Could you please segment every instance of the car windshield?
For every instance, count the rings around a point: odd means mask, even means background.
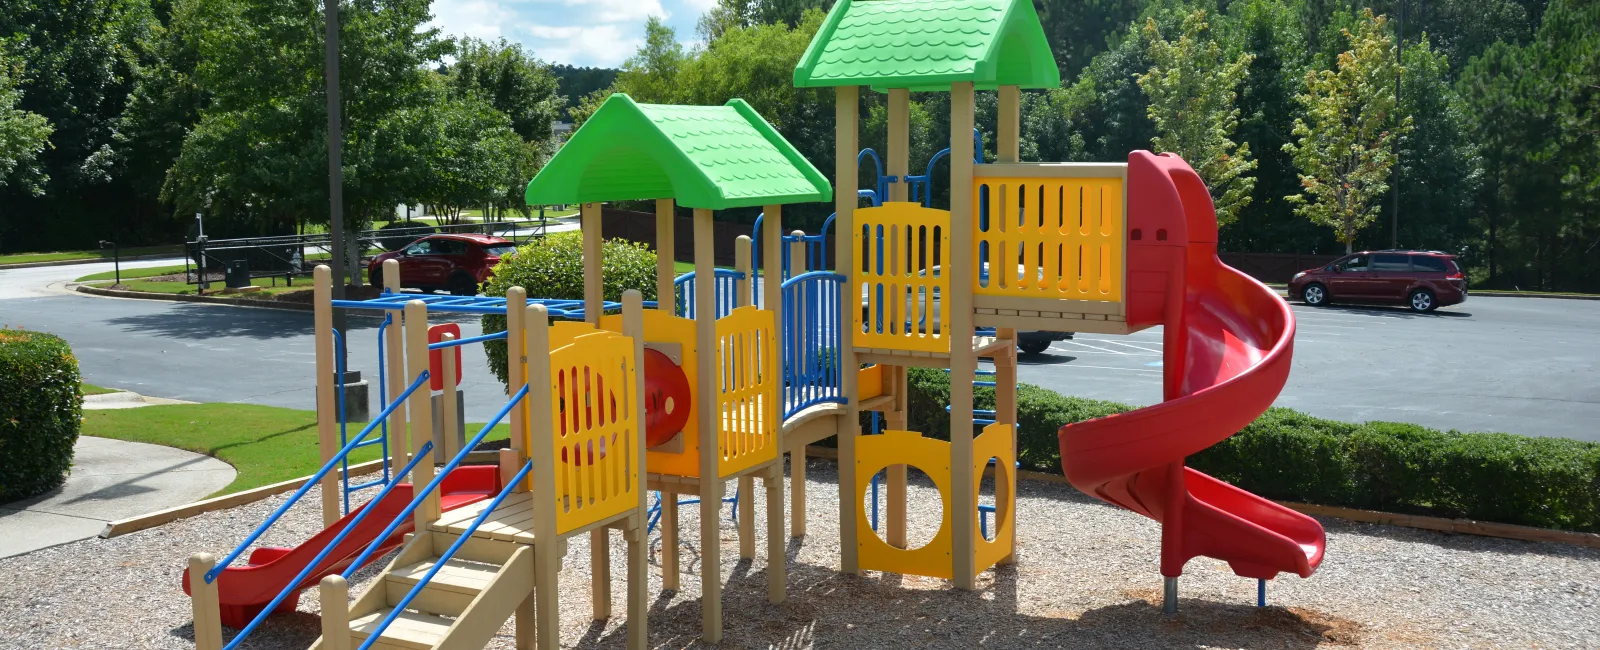
[[[497,244],[487,245],[483,247],[485,253],[490,256],[501,257],[505,257],[510,255],[515,252],[516,246],[508,243],[506,244]]]

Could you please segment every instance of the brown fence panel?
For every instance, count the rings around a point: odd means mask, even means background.
[[[1224,263],[1265,283],[1288,283],[1297,272],[1326,265],[1341,256],[1337,255],[1223,252],[1218,255]]]

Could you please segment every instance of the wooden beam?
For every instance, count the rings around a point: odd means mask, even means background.
[[[675,312],[675,287],[676,271],[675,266],[674,199],[657,199],[655,203],[657,268],[657,309],[671,313]]]
[[[951,88],[950,197],[950,232],[945,234],[952,241],[950,259],[945,262],[949,281],[950,322],[943,325],[950,340],[960,342],[971,340],[973,333],[972,302],[975,268],[972,246],[975,220],[972,195],[974,146],[971,134],[974,127],[974,85],[970,82],[956,82]],[[953,345],[950,354],[951,387],[950,433],[951,439],[951,503],[953,580],[957,588],[969,590],[975,587],[976,492],[974,488],[973,433],[972,411],[973,399],[972,381],[976,368],[976,359],[969,345]]]
[[[716,404],[718,389],[716,372],[703,372],[697,374],[699,447],[700,517],[702,548],[701,576],[702,586],[702,640],[709,645],[720,642],[722,635],[722,586],[720,572],[720,508],[724,483],[718,475],[720,430]],[[698,208],[694,212],[693,229],[695,277],[697,364],[702,369],[716,368],[715,297],[713,214],[711,210]]]
[[[407,386],[416,381],[429,368],[428,341],[428,321],[426,304],[420,300],[411,300],[404,307],[407,347]],[[426,453],[433,454],[434,450],[423,450],[424,445],[431,445],[435,437],[432,417],[431,390],[425,385],[412,393],[408,409],[412,419],[409,429],[412,439],[414,456]],[[416,531],[426,531],[428,525],[440,517],[440,502],[435,489],[414,512],[414,525]],[[411,479],[413,486],[425,486],[434,478],[434,463],[427,459],[414,465]]]
[[[525,307],[524,327],[529,354],[528,365],[529,391],[527,397],[533,417],[530,421],[530,440],[540,448],[530,448],[534,537],[545,541],[534,546],[535,597],[534,632],[537,649],[558,648],[560,627],[559,580],[563,544],[557,542],[556,509],[557,502],[554,451],[550,441],[554,439],[553,423],[550,415],[553,408],[549,339],[548,313],[544,306],[535,304]]]
[[[898,178],[898,182],[889,184],[887,197],[879,197],[882,201],[907,201],[909,185],[904,180],[909,171],[909,89],[893,88],[888,91],[888,99],[886,157],[887,174]]]
[[[508,394],[513,395],[521,391],[527,382],[527,355],[525,329],[526,291],[521,287],[514,286],[508,289],[506,296],[506,311]],[[531,417],[528,400],[523,400],[511,412],[510,449],[515,452],[515,467],[512,471],[518,471],[528,458],[528,424]],[[515,487],[514,492],[526,492],[527,484],[525,480],[522,485]]]
[[[392,399],[408,384],[405,380],[403,325],[403,312],[391,311],[391,323],[385,330],[384,350],[386,357],[387,386],[392,395],[384,399]],[[388,428],[391,476],[398,475],[411,458],[411,446],[408,441],[406,404],[401,404],[395,408],[388,420]],[[401,287],[398,260],[391,259],[384,262],[382,268],[384,286],[398,293]]]
[[[592,202],[581,205],[581,228],[583,235],[584,298],[585,318],[586,322],[597,325],[602,314],[602,299],[604,286],[602,268],[602,232],[601,203]]]
[[[108,522],[98,537],[107,539],[154,527],[207,512],[225,509],[259,501],[275,495],[297,490],[310,480],[312,476],[305,476],[247,490],[168,508],[124,519]],[[382,471],[384,462],[380,459],[350,466],[349,476],[365,475]]]
[[[332,272],[326,265],[318,265],[313,272],[314,339],[316,382],[316,402],[320,458],[324,466],[331,461],[342,447],[338,432],[338,391],[342,389],[343,377],[337,377],[337,364],[332,322]],[[331,526],[342,517],[339,473],[329,471],[321,482],[321,504],[324,526]]]
[[[853,234],[855,230],[853,215],[858,199],[855,190],[858,183],[856,160],[859,148],[859,86],[840,86],[836,88],[836,115],[835,224],[836,239],[835,268],[848,276],[854,267]],[[846,411],[841,419],[838,443],[842,459],[839,465],[838,478],[840,500],[838,509],[841,552],[841,572],[850,575],[860,574],[857,546],[857,513],[864,505],[853,499],[855,475],[855,445],[860,434],[859,420],[855,397],[857,393],[857,372],[843,372],[840,379],[842,394],[847,396]],[[841,367],[848,369],[858,368],[850,327],[841,344]],[[850,315],[860,311],[859,295],[852,291],[839,291],[841,314]]]

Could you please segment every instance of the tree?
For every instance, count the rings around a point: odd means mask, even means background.
[[[1150,101],[1147,112],[1158,133],[1151,143],[1157,152],[1174,152],[1193,166],[1212,194],[1219,226],[1225,226],[1236,220],[1241,209],[1249,204],[1255,179],[1247,174],[1256,167],[1247,144],[1239,145],[1232,139],[1239,123],[1238,90],[1255,56],[1245,52],[1230,60],[1223,55],[1221,46],[1210,36],[1205,10],[1196,10],[1183,19],[1183,33],[1175,42],[1164,39],[1153,17],[1147,19],[1142,30],[1152,67],[1136,79]]]
[[[1299,167],[1302,192],[1287,198],[1297,206],[1296,213],[1318,224],[1333,228],[1337,239],[1350,252],[1357,233],[1376,219],[1381,209],[1380,200],[1388,190],[1387,178],[1395,160],[1393,148],[1397,134],[1410,126],[1410,117],[1398,117],[1394,81],[1401,69],[1393,57],[1393,41],[1385,34],[1386,17],[1374,15],[1368,10],[1354,32],[1344,30],[1351,49],[1339,55],[1336,69],[1308,72],[1304,93],[1297,97],[1306,115],[1296,119],[1293,133],[1299,140],[1284,145]]]
[[[14,186],[35,197],[43,193],[43,185],[48,179],[48,173],[39,166],[39,155],[49,144],[49,137],[53,130],[48,120],[41,115],[17,108],[23,94],[16,86],[22,66],[9,60],[0,46],[0,188]]]
[[[461,210],[467,207],[503,204],[507,196],[514,192],[520,197],[522,186],[532,175],[524,176],[522,158],[525,141],[515,132],[512,120],[475,93],[461,98],[428,102],[394,115],[392,123],[377,131],[380,142],[377,165],[407,169],[407,184],[415,188],[407,197],[433,208],[442,219],[454,223],[459,221]],[[382,156],[394,156],[394,161],[383,160]]]
[[[1399,101],[1400,114],[1410,116],[1413,126],[1397,138],[1399,193],[1399,242],[1404,246],[1438,249],[1461,254],[1479,237],[1471,222],[1479,175],[1477,153],[1467,130],[1466,106],[1451,84],[1449,77],[1450,64],[1444,53],[1432,47],[1428,34],[1423,34],[1419,41],[1403,51],[1404,76]]]
[[[558,84],[549,67],[516,44],[509,43],[503,39],[493,43],[465,37],[458,45],[455,64],[449,68],[448,80],[452,100],[475,95],[489,102],[493,108],[509,117],[512,128],[525,142],[547,143],[553,138],[552,126],[566,100],[558,94]]]

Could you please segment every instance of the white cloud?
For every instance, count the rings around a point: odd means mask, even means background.
[[[634,53],[642,42],[645,23],[651,17],[659,18],[675,29],[681,42],[693,39],[695,23],[704,11],[715,4],[717,0],[435,0],[432,7],[435,17],[432,23],[448,35],[490,39],[502,37],[522,44],[544,60],[567,64],[616,67]]]

